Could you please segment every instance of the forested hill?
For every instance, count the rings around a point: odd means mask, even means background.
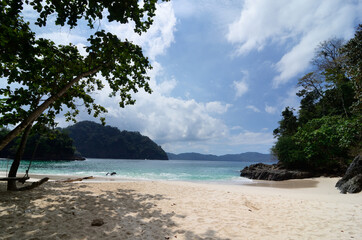
[[[235,154],[230,154],[219,156],[209,154],[191,153],[185,153],[177,154],[167,153],[168,156],[170,160],[201,160],[216,161],[214,160],[221,161],[231,161],[252,162],[274,162],[274,161],[271,154],[265,154],[254,152],[245,152],[247,153]]]
[[[74,141],[75,146],[82,156],[90,158],[101,158],[124,159],[151,159],[168,160],[167,155],[162,148],[152,141],[149,137],[143,136],[138,132],[121,131],[115,127],[105,126],[89,121],[83,121],[64,129]]]

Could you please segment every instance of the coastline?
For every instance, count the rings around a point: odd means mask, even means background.
[[[5,230],[0,233],[0,239],[42,238],[63,239],[206,239],[355,239],[362,235],[360,224],[362,220],[362,194],[340,194],[334,185],[338,178],[317,178],[313,179],[291,180],[268,185],[263,181],[253,181],[253,184],[239,185],[228,185],[173,181],[105,181],[93,182],[89,180],[69,183],[49,182],[31,191],[23,192],[5,192],[5,182],[0,183],[0,228]],[[104,225],[97,227],[91,225],[92,219],[102,218]],[[60,176],[51,176],[55,181]]]

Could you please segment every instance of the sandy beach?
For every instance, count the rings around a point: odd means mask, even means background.
[[[87,181],[66,183],[48,182],[34,190],[23,192],[7,192],[4,182],[0,183],[0,239],[189,239],[353,239],[362,239],[362,194],[341,194],[334,188],[337,178],[315,178],[317,179],[294,180],[279,182],[255,182],[249,185],[228,185],[182,182],[150,181],[128,182],[101,182]],[[104,224],[100,226],[92,226],[93,219],[102,219]]]

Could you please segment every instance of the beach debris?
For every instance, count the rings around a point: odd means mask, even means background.
[[[91,225],[92,226],[100,226],[104,225],[104,223],[103,219],[99,218],[97,219],[93,219]]]
[[[107,172],[106,176],[110,175],[111,176],[118,174],[115,172],[110,172],[112,173],[108,172]]]
[[[58,181],[59,182],[70,182],[81,181],[87,179],[94,179],[94,177],[93,176],[90,176],[81,178],[70,179]]]
[[[29,190],[33,189],[41,185],[49,180],[49,179],[50,178],[46,177],[44,178],[43,178],[36,182],[34,182],[30,185],[16,189],[19,191],[22,191]]]

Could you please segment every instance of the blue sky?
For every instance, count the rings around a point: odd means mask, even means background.
[[[154,23],[150,30],[141,36],[132,33],[132,26],[105,22],[100,22],[100,27],[117,35],[122,39],[126,38],[142,46],[154,68],[148,73],[151,77],[150,83],[154,92],[150,95],[141,91],[133,95],[137,101],[135,105],[120,109],[116,98],[108,98],[109,88],[94,94],[96,100],[108,109],[107,124],[123,130],[138,131],[148,136],[163,147],[165,151],[174,153],[189,152],[197,152],[217,155],[253,151],[268,153],[274,141],[272,133],[281,118],[281,111],[287,106],[298,108],[299,101],[295,94],[297,80],[311,68],[309,62],[318,43],[333,37],[348,39],[354,36],[355,27],[362,21],[362,2],[357,0],[238,0],[175,0],[159,4]],[[52,26],[37,31],[38,37],[47,37],[60,44],[71,42],[81,48],[85,45],[89,32],[81,26],[74,30]],[[82,111],[77,120],[95,120]],[[62,127],[69,125],[61,115],[57,119]],[[25,11],[27,18],[32,20],[32,11]]]

